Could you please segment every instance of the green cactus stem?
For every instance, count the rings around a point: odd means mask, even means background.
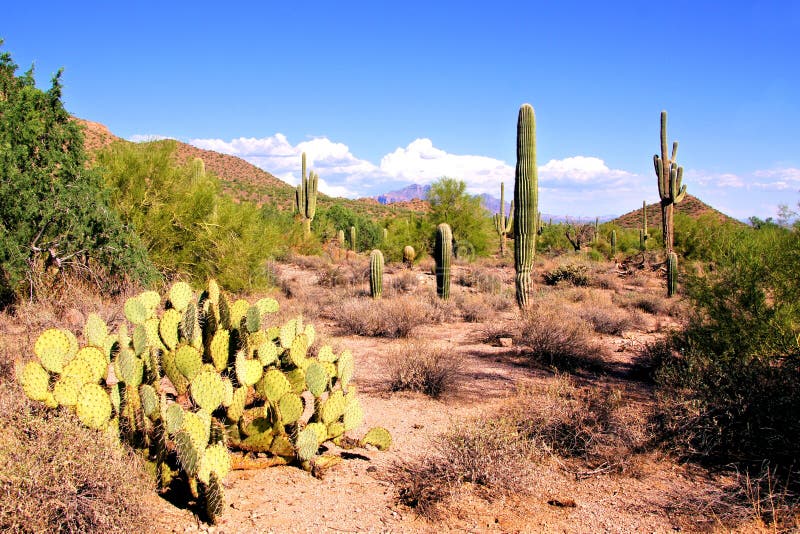
[[[307,176],[306,171],[306,155],[304,151],[302,154],[302,172],[301,181],[296,190],[295,199],[295,210],[300,214],[303,224],[305,235],[309,235],[311,230],[311,223],[315,215],[316,210],[318,183],[318,175],[312,171]]]
[[[450,267],[452,255],[452,231],[450,227],[447,223],[440,223],[437,228],[434,251],[434,258],[436,265],[436,275],[437,295],[444,300],[449,299],[450,293]]]
[[[616,255],[617,251],[617,234],[615,230],[612,230],[610,236],[611,252],[612,256]]]
[[[506,218],[505,210],[504,183],[501,181],[500,208],[500,213],[493,216],[495,228],[500,238],[500,257],[505,257],[506,251],[506,244],[507,238],[511,233],[513,229],[513,222],[514,202],[511,203],[508,216]]]
[[[350,226],[349,231],[351,249],[353,252],[357,252],[356,234],[356,230],[355,226]]]
[[[407,267],[410,268],[413,266],[413,262],[416,256],[415,248],[409,245],[406,245],[403,250],[403,260]]]
[[[667,261],[666,265],[667,269],[667,296],[671,297],[675,295],[677,291],[677,265],[678,261],[677,256],[673,251],[667,254]]]
[[[337,233],[337,239],[339,247],[344,248],[345,244],[345,237],[344,230],[340,229]]]
[[[384,258],[382,252],[375,248],[370,255],[370,285],[371,297],[374,299],[380,299],[382,295],[383,281],[383,272]]]
[[[647,240],[649,239],[648,230],[647,220],[646,201],[643,200],[643,203],[641,213],[642,225],[639,229],[639,246],[641,251],[646,250]]]
[[[595,245],[598,244],[599,240],[599,217],[596,217],[596,219],[594,225],[594,232],[593,241]]]
[[[683,168],[679,166],[676,161],[678,142],[673,142],[671,157],[668,157],[667,126],[667,112],[662,110],[660,118],[661,157],[657,154],[653,155],[654,167],[658,182],[658,186],[662,216],[662,229],[666,253],[672,252],[674,235],[673,222],[673,212],[674,204],[680,203],[686,195],[686,186],[682,184]]]
[[[535,117],[534,109],[528,104],[524,104],[519,111],[517,129],[517,159],[515,173],[515,182],[514,201],[516,212],[514,226],[514,247],[516,300],[520,308],[527,307],[530,289],[531,273],[535,251],[536,239],[536,219],[538,212],[538,178],[536,162]]]

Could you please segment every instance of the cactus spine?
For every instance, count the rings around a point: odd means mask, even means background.
[[[504,184],[501,181],[500,209],[500,213],[493,216],[495,228],[500,238],[500,256],[505,258],[507,236],[513,231],[513,222],[514,202],[511,203],[509,213],[506,218],[505,213]]]
[[[311,230],[311,223],[315,215],[317,198],[318,180],[318,175],[312,171],[307,176],[306,171],[306,155],[304,151],[302,154],[302,171],[301,182],[297,187],[295,197],[295,209],[300,215],[302,220],[305,235],[309,235]]]
[[[617,235],[615,230],[612,230],[610,235],[611,251],[612,256],[616,255],[617,249]]]
[[[676,161],[678,142],[673,142],[671,157],[668,157],[667,140],[667,112],[662,110],[660,118],[661,157],[657,154],[653,156],[655,171],[657,177],[662,217],[662,230],[664,238],[665,248],[668,254],[673,250],[673,205],[682,201],[686,194],[686,186],[682,184],[683,168],[678,166]]]
[[[357,252],[356,239],[356,229],[353,225],[349,229],[350,242],[351,248],[353,252]]]
[[[677,291],[677,261],[678,263],[677,255],[673,252],[669,252],[667,256],[667,296],[671,297],[675,295]]]
[[[450,293],[450,268],[452,253],[452,232],[450,226],[446,223],[440,223],[437,228],[434,251],[434,257],[436,265],[436,273],[437,295],[441,298],[445,300],[449,299]]]
[[[538,177],[536,164],[535,117],[533,108],[528,104],[524,104],[519,111],[517,129],[517,159],[515,173],[515,183],[514,200],[516,212],[516,220],[514,226],[514,246],[516,299],[519,307],[523,309],[527,306],[533,260],[535,252],[536,236],[536,220],[538,212]]]
[[[384,258],[382,252],[375,248],[370,255],[370,288],[372,299],[380,299],[382,295],[383,281],[383,272]]]

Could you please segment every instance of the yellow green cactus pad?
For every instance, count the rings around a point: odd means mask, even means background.
[[[184,411],[179,404],[173,403],[166,408],[164,412],[164,417],[165,427],[169,435],[173,435],[181,429],[183,425]]]
[[[143,291],[138,297],[139,301],[142,303],[146,310],[148,318],[152,318],[155,314],[161,302],[161,297],[157,291]]]
[[[246,359],[243,353],[239,352],[236,357],[235,364],[236,377],[240,384],[244,386],[251,386],[256,384],[261,379],[263,371],[263,367],[260,361],[256,359]]]
[[[273,438],[269,451],[273,454],[284,457],[293,457],[295,452],[294,447],[292,443],[286,435],[278,435]]]
[[[185,310],[194,295],[191,286],[185,282],[176,282],[171,286],[169,293],[169,300],[173,307],[174,308],[179,311]]]
[[[20,379],[24,393],[31,399],[37,401],[45,401],[50,395],[49,387],[50,377],[48,373],[39,362],[31,361],[26,364],[21,374]]]
[[[303,333],[304,333],[307,339],[307,344],[310,348],[316,339],[316,331],[314,325],[309,323],[305,325]]]
[[[230,318],[231,328],[240,328],[242,324],[242,320],[245,318],[250,305],[248,301],[244,299],[237,299],[230,308]]]
[[[319,416],[326,425],[338,420],[343,415],[345,408],[345,399],[341,390],[335,390],[321,406],[319,410]]]
[[[174,350],[178,343],[178,330],[181,319],[182,318],[181,313],[174,309],[167,309],[164,313],[161,318],[159,325],[159,332],[161,339],[165,346],[171,350]]]
[[[346,402],[343,415],[343,422],[345,431],[349,431],[359,427],[363,422],[363,410],[358,399],[354,399],[350,402]]]
[[[142,410],[145,416],[155,421],[160,415],[160,401],[155,388],[148,384],[143,384],[139,386],[139,394],[141,401]]]
[[[318,352],[317,357],[320,362],[328,362],[333,363],[338,359],[330,345],[323,345]]]
[[[349,350],[345,350],[340,355],[337,361],[337,374],[342,387],[346,389],[352,379],[354,372],[354,359],[351,352]]]
[[[276,313],[279,309],[279,305],[277,301],[273,298],[266,297],[258,300],[255,304],[259,311],[262,316],[267,314]]]
[[[148,318],[148,311],[146,307],[142,302],[139,297],[132,297],[127,299],[124,305],[124,313],[127,320],[134,325],[142,325]]]
[[[117,360],[118,367],[120,374],[118,378],[124,382],[128,386],[138,387],[142,382],[144,367],[143,361],[134,355],[132,351],[128,349],[122,349],[119,354]]]
[[[279,336],[281,347],[285,349],[289,349],[291,347],[295,337],[297,334],[297,326],[296,319],[292,319],[280,327]]]
[[[371,445],[384,452],[390,448],[392,441],[390,433],[385,428],[379,427],[374,427],[367,432],[360,442],[361,446]]]
[[[319,444],[317,434],[315,430],[307,426],[298,433],[295,444],[295,448],[297,452],[297,457],[302,461],[306,461],[311,459],[316,455],[319,448]]]
[[[275,362],[278,358],[279,350],[272,340],[266,338],[257,348],[257,356],[262,365],[265,367]]]
[[[43,367],[48,371],[55,373],[61,373],[70,353],[70,339],[62,330],[56,329],[47,329],[37,339],[34,346],[34,352],[39,359]]]
[[[317,439],[317,443],[320,445],[328,439],[328,430],[325,424],[318,422],[313,422],[306,425],[305,429],[311,429],[315,434]]]
[[[218,329],[214,335],[209,346],[210,355],[214,366],[216,370],[221,372],[227,367],[229,355],[230,334],[228,330],[224,329]]]
[[[189,345],[183,345],[176,350],[175,355],[175,364],[179,372],[190,381],[199,373],[203,365],[201,353],[195,348]]]
[[[306,357],[309,344],[307,336],[304,333],[299,335],[295,336],[291,344],[289,352],[289,359],[293,365],[301,369],[305,369],[310,362],[308,358]]]
[[[309,390],[315,397],[319,398],[326,390],[329,383],[329,376],[325,368],[320,362],[312,361],[307,367],[305,371],[305,379]]]
[[[53,397],[59,405],[63,406],[72,407],[77,404],[78,396],[83,386],[77,378],[67,375],[63,375],[55,382],[53,390]]]
[[[62,376],[69,376],[75,378],[81,386],[91,383],[95,383],[99,380],[95,380],[96,374],[89,363],[82,359],[75,358],[66,365],[62,373]]]
[[[239,420],[243,416],[247,398],[248,388],[244,387],[241,387],[234,390],[232,396],[232,400],[230,404],[227,408],[227,417],[233,421]]]
[[[83,331],[85,339],[90,345],[98,347],[104,347],[106,338],[109,334],[107,326],[104,320],[97,313],[91,313],[87,316]]]
[[[96,384],[87,384],[83,386],[78,395],[76,406],[76,413],[80,421],[89,428],[96,429],[102,429],[108,422],[112,413],[112,407],[111,400],[107,392],[100,386]]]
[[[184,411],[182,425],[181,429],[189,433],[196,447],[201,451],[205,449],[209,441],[210,435],[210,424],[211,420],[207,413],[201,410],[197,412]]]
[[[67,337],[69,341],[70,347],[67,355],[66,355],[64,363],[66,364],[74,358],[78,352],[79,348],[80,348],[76,337],[71,331],[66,329],[62,329],[62,331]],[[99,346],[102,348],[102,345]]]
[[[272,403],[277,403],[281,397],[291,390],[291,384],[284,373],[276,369],[271,369],[266,372],[255,386],[256,392],[263,398]]]
[[[280,415],[281,423],[286,424],[291,424],[299,420],[303,413],[304,409],[302,398],[297,394],[290,392],[281,397],[278,403],[278,410]]]
[[[88,346],[79,350],[75,358],[75,359],[83,361],[87,363],[92,373],[90,382],[97,382],[106,377],[108,373],[108,364],[103,350],[94,346]],[[69,362],[66,366],[70,366]]]
[[[231,471],[231,459],[227,448],[223,443],[219,442],[206,448],[200,459],[197,475],[198,480],[208,485],[211,474],[216,474],[221,480]]]
[[[203,371],[195,376],[190,385],[190,392],[193,400],[199,407],[209,412],[214,412],[222,403],[225,391],[222,378],[217,372],[211,371]]]

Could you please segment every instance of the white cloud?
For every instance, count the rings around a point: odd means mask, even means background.
[[[572,184],[593,187],[607,187],[611,185],[620,184],[635,178],[635,175],[627,171],[609,168],[602,159],[596,157],[582,156],[575,156],[558,160],[552,159],[544,165],[539,167],[540,176],[543,183],[566,184]]]
[[[173,139],[172,137],[156,134],[135,134],[130,136],[127,140],[131,142],[137,143],[150,142],[168,139]]]
[[[754,182],[754,186],[763,189],[780,191],[800,189],[800,169],[796,168],[782,168],[784,169],[758,170],[753,173],[755,177],[764,180]]]
[[[732,173],[713,173],[701,170],[688,170],[684,175],[683,184],[695,184],[700,186],[713,188],[717,187],[728,188],[739,188],[746,187],[747,183],[742,177]]]

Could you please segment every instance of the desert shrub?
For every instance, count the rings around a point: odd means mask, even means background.
[[[487,254],[494,233],[491,221],[486,210],[482,207],[480,198],[466,193],[466,185],[464,181],[443,177],[431,184],[426,198],[432,207],[427,219],[431,224],[431,231],[429,245],[426,249],[432,250],[434,227],[441,223],[448,223],[451,227],[456,245],[461,244],[461,248],[469,250],[470,254],[461,253],[462,257],[475,255],[482,256]],[[460,247],[456,246],[454,252]]]
[[[459,293],[455,292],[452,298],[445,300],[438,297],[435,292],[430,292],[425,294],[424,301],[427,305],[427,313],[430,321],[435,324],[451,322],[455,321],[459,314],[458,307],[455,300],[459,298]]]
[[[361,298],[352,298],[334,306],[329,313],[331,319],[336,320],[344,333],[376,337],[399,338],[408,337],[414,328],[430,321],[431,310],[425,305],[424,301],[406,296],[401,296],[397,298],[376,300]]]
[[[649,294],[628,292],[630,293],[615,295],[614,301],[623,307],[642,311],[652,315],[661,315],[666,314],[670,306],[670,301],[664,297]]]
[[[576,286],[584,286],[588,284],[589,280],[586,265],[572,263],[561,265],[549,271],[543,272],[543,279],[547,285],[555,285],[562,281],[569,283]]]
[[[578,388],[569,377],[562,375],[543,391],[525,391],[506,407],[504,416],[514,422],[521,437],[531,443],[533,450],[542,455],[552,454],[572,461],[570,468],[576,475],[585,476],[592,474],[627,471],[632,467],[631,454],[641,449],[648,440],[645,421],[624,413],[624,404],[622,394],[619,390],[608,390],[600,388]]]
[[[630,314],[615,307],[591,305],[581,309],[580,314],[582,318],[592,325],[595,332],[619,336],[626,330],[630,329],[633,323]]]
[[[338,230],[344,230],[348,241],[344,248],[352,248],[349,242],[349,228],[352,226],[356,228],[356,252],[369,251],[380,246],[383,232],[381,227],[378,223],[363,215],[357,213],[351,209],[340,204],[334,204],[329,207],[318,207],[315,217],[312,222],[312,231],[324,241],[328,241],[336,237]]]
[[[617,274],[600,273],[592,277],[591,284],[594,287],[602,289],[617,291],[621,289],[622,285]]]
[[[765,460],[774,465],[787,466],[800,464],[800,345],[800,280],[796,273],[800,257],[800,231],[766,227],[759,230],[751,230],[728,243],[727,249],[719,251],[716,268],[703,276],[688,275],[685,283],[687,294],[696,308],[684,331],[673,339],[675,350],[659,366],[656,372],[660,405],[659,422],[666,442],[686,456],[712,463],[737,462],[741,465],[759,465]]]
[[[17,67],[8,53],[0,53],[0,177],[0,308],[13,303],[23,296],[37,296],[38,292],[49,289],[53,282],[64,275],[77,276],[98,284],[101,289],[113,292],[119,282],[127,279],[142,283],[154,283],[159,275],[148,260],[146,249],[133,231],[123,224],[104,190],[102,179],[98,173],[88,168],[81,128],[62,106],[61,70],[54,76],[51,88],[45,92],[36,88],[32,69],[21,76],[16,76]]]
[[[425,257],[428,247],[432,245],[431,236],[436,228],[426,217],[412,213],[406,216],[400,217],[395,216],[385,220],[382,225],[388,230],[386,239],[381,241],[380,246],[387,262],[401,262],[403,258],[403,248],[408,245],[412,246],[416,253],[415,263]]]
[[[154,515],[147,501],[152,486],[138,459],[109,437],[81,426],[75,418],[65,413],[50,413],[33,407],[15,385],[0,382],[0,425],[4,429],[0,436],[0,529],[4,532],[80,532],[93,533],[150,531]]]
[[[417,288],[419,284],[418,274],[405,270],[389,278],[389,287],[397,293],[406,292],[410,292]]]
[[[601,367],[600,347],[591,339],[589,324],[564,307],[552,302],[543,302],[533,306],[524,313],[516,344],[526,348],[526,357],[532,362],[565,370],[572,370],[580,368],[596,368]]]
[[[266,265],[268,259],[285,255],[295,228],[290,215],[262,209],[248,202],[236,202],[222,194],[219,180],[209,173],[196,174],[192,164],[178,165],[174,160],[175,141],[160,141],[151,143],[134,144],[123,142],[115,143],[97,155],[97,167],[103,175],[113,203],[120,212],[125,223],[136,229],[149,252],[150,258],[169,279],[181,274],[200,284],[210,277],[215,277],[233,292],[270,287]]]
[[[473,323],[476,322],[483,322],[491,318],[494,314],[494,310],[491,303],[485,299],[485,295],[469,294],[460,293],[455,296],[454,301],[460,311],[464,321]]]
[[[456,277],[456,283],[466,287],[474,288],[483,293],[498,294],[502,291],[503,285],[503,281],[500,277],[481,267],[476,266],[461,271]]]
[[[394,463],[390,470],[389,479],[393,482],[399,502],[415,509],[422,516],[433,519],[441,516],[443,506],[469,483],[486,500],[492,500],[527,491],[529,444],[514,426],[504,419],[485,418],[471,421],[456,426],[434,439],[428,453],[417,459]]]
[[[389,376],[389,387],[391,391],[401,391],[405,390],[420,392],[433,398],[437,398],[455,386],[459,372],[459,360],[443,347],[417,341],[408,343],[392,351],[388,356]]]

